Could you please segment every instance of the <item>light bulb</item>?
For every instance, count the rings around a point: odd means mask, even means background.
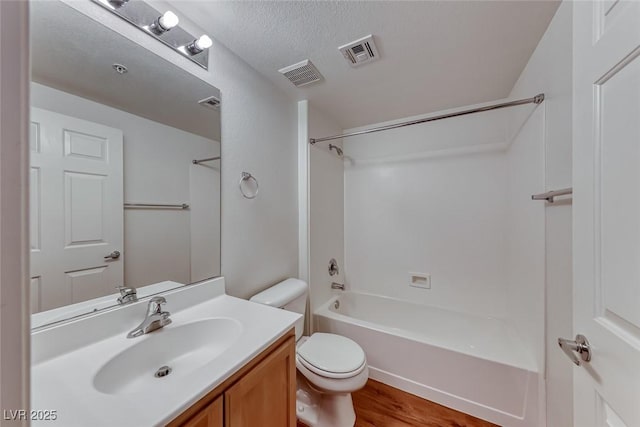
[[[184,47],[189,54],[194,55],[198,54],[211,47],[213,43],[210,37],[206,35],[203,35]]]
[[[202,35],[194,43],[197,48],[201,51],[205,50],[211,47],[213,43],[212,42],[211,38],[207,35]]]
[[[179,19],[177,15],[171,11],[166,11],[158,20],[159,25],[166,31],[177,26],[179,22]]]

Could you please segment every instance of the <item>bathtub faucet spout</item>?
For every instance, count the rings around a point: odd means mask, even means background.
[[[345,286],[344,284],[340,284],[335,282],[332,282],[331,285],[331,289],[338,289],[343,291],[345,290]]]

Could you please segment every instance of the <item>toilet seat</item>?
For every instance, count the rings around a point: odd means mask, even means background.
[[[334,334],[322,333],[315,333],[302,342],[297,349],[297,358],[300,363],[310,371],[320,376],[333,379],[350,378],[360,374],[366,367],[366,360],[364,352],[358,344],[349,338]]]

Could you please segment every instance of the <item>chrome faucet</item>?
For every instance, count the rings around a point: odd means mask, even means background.
[[[120,292],[120,297],[117,298],[118,304],[122,305],[138,301],[136,288],[125,286],[118,286],[117,288]]]
[[[331,285],[331,289],[337,290],[341,290],[344,291],[345,289],[345,285],[343,284],[335,283],[337,282],[332,282]]]
[[[166,303],[166,299],[161,296],[152,297],[148,304],[146,317],[145,318],[140,325],[127,334],[127,338],[134,338],[148,333],[161,328],[171,323],[173,321],[169,318],[170,313],[166,311],[162,311],[162,305]]]

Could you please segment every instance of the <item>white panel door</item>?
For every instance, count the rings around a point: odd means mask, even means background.
[[[640,427],[640,2],[635,1],[574,2],[574,200],[574,332],[585,335],[592,346],[592,360],[577,368],[574,377],[574,424],[581,427]]]
[[[113,293],[115,287],[123,284],[123,257],[104,258],[114,251],[123,251],[123,136],[121,130],[32,107],[31,114],[31,191],[30,195],[31,269],[32,311],[41,311]]]

